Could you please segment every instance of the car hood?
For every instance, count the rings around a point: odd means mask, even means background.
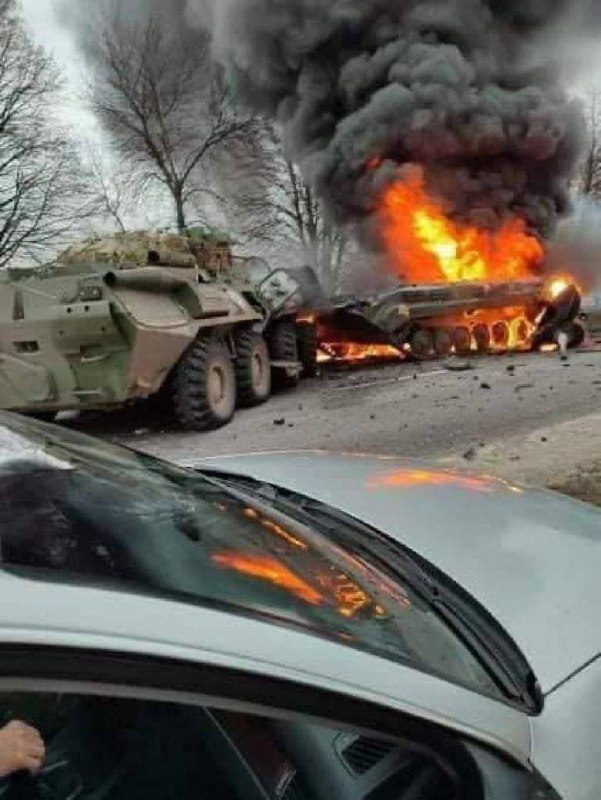
[[[601,603],[601,511],[550,492],[524,490],[497,479],[396,458],[306,452],[256,454],[205,459],[197,467],[252,477],[308,496],[330,505],[388,534],[444,571],[492,613],[520,647],[546,693],[601,652],[601,635],[596,612]]]

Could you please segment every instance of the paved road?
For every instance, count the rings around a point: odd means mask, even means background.
[[[239,412],[231,425],[213,433],[193,434],[150,427],[147,419],[137,414],[106,415],[104,421],[82,423],[77,426],[150,452],[186,464],[201,457],[242,452],[317,448],[414,456],[461,455],[510,434],[521,434],[601,409],[601,351],[572,354],[568,363],[561,362],[556,354],[492,356],[472,359],[470,371],[451,372],[439,364],[398,364],[340,374],[330,374],[303,384],[298,390],[279,395],[264,406]]]

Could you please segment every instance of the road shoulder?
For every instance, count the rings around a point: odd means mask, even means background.
[[[524,436],[511,436],[466,454],[467,457],[443,458],[444,463],[464,468],[468,466],[479,472],[485,472],[522,485],[538,488],[548,488],[562,492],[574,497],[601,505],[601,413],[595,413],[561,423],[539,428]]]

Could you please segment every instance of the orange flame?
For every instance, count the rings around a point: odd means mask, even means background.
[[[326,591],[333,596],[338,603],[337,609],[339,614],[344,617],[349,618],[356,616],[358,612],[372,605],[372,598],[343,572],[328,574],[322,573],[317,576],[317,580]]]
[[[549,290],[553,298],[557,298],[567,289],[569,285],[565,279],[561,278],[557,278],[550,283]]]
[[[397,360],[403,357],[398,349],[390,345],[374,344],[366,344],[346,342],[321,342],[317,360],[321,363],[332,361],[346,361],[355,362],[364,361],[370,359],[393,359]]]
[[[284,564],[275,558],[268,556],[254,555],[235,552],[214,553],[212,559],[218,566],[235,571],[244,575],[262,580],[284,589],[310,605],[320,605],[325,598],[309,584],[294,573]]]
[[[366,488],[370,490],[393,488],[409,488],[419,486],[446,486],[464,489],[482,493],[490,493],[497,490],[497,485],[493,479],[448,471],[406,468],[408,469],[400,469],[371,476],[367,481]]]
[[[583,289],[570,274],[557,274],[550,277],[546,283],[545,288],[545,293],[549,300],[556,300],[565,290],[572,286],[576,288],[581,295],[585,292]]]
[[[455,223],[446,215],[442,204],[427,193],[421,169],[415,168],[405,179],[394,184],[385,191],[381,205],[382,233],[397,272],[413,283],[426,283],[476,281],[502,281],[533,278],[544,257],[544,250],[538,239],[527,232],[523,221],[517,218],[507,220],[498,231],[489,231]]]

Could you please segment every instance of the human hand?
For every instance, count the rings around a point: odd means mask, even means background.
[[[14,720],[0,729],[0,777],[6,777],[20,771],[25,770],[35,774],[42,766],[45,756],[45,745],[38,731],[34,728],[20,721]]]

